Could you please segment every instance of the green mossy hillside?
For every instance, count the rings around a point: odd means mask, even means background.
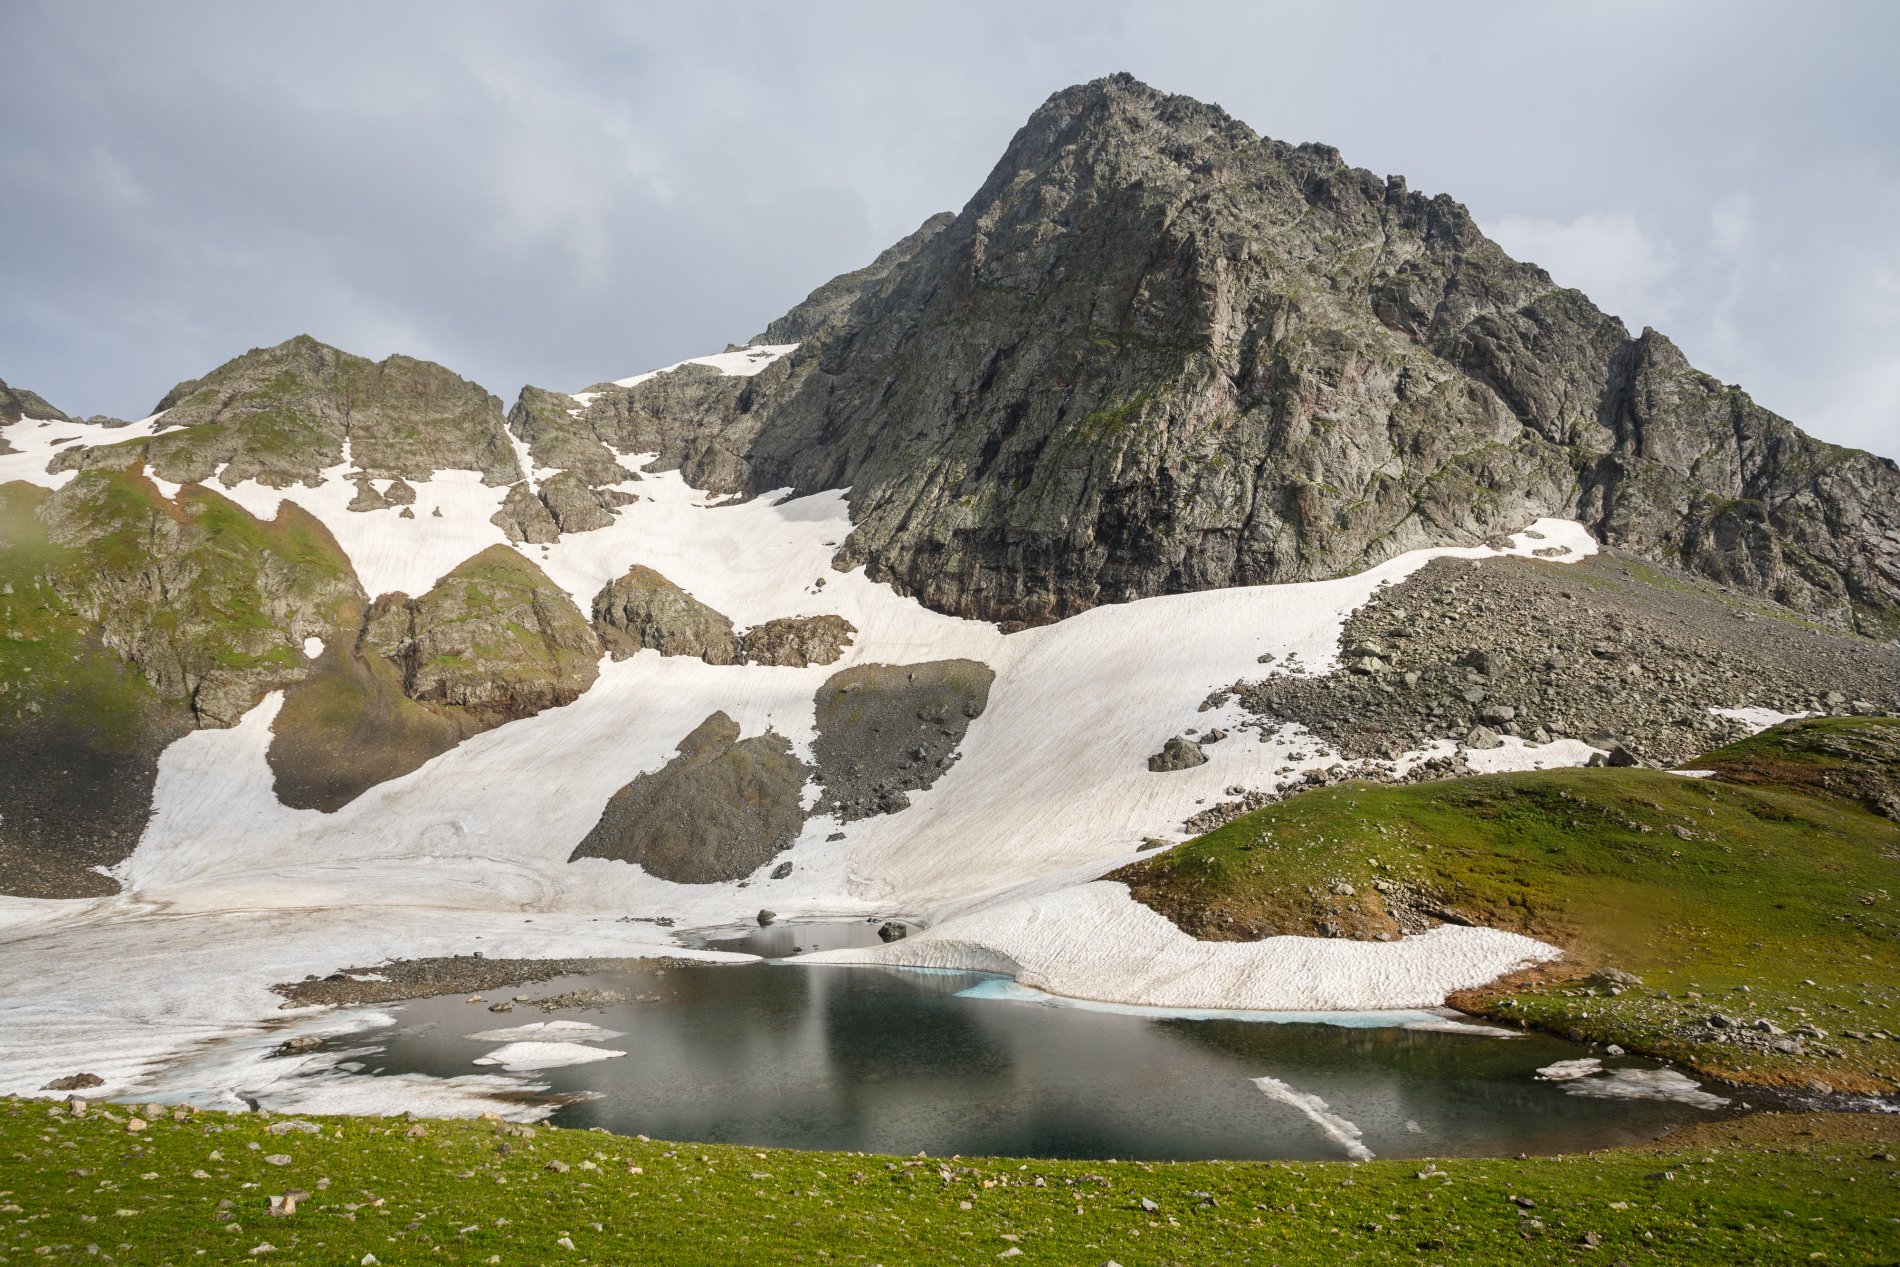
[[[1873,812],[1859,795],[1811,794],[1822,770],[1842,789],[1892,780],[1900,720],[1838,717],[1788,725],[1694,762],[1722,772],[1707,779],[1648,769],[1575,769],[1496,775],[1394,787],[1355,784],[1309,792],[1248,815],[1175,850],[1118,872],[1136,897],[1200,938],[1248,939],[1281,933],[1386,938],[1443,920],[1503,928],[1554,942],[1566,951],[1563,963],[1454,1000],[1463,1008],[1675,1060],[1722,1078],[1882,1093],[1900,1084],[1900,924],[1892,898],[1900,884],[1900,824]],[[1641,978],[1641,985],[1582,980],[1606,967]],[[1716,1012],[1739,1022],[1727,1028],[1708,1023]]]

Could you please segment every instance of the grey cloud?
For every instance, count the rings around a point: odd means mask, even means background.
[[[1458,197],[1509,242],[1513,227],[1540,226],[1559,280],[1595,292],[1631,324],[1665,328],[1700,365],[1827,438],[1900,454],[1900,147],[1887,121],[1900,116],[1900,91],[1885,64],[1900,32],[1900,8],[1719,3],[1328,5],[1077,3],[698,5],[408,3],[122,5],[83,0],[18,0],[0,9],[0,43],[10,49],[8,103],[0,120],[1,373],[78,412],[144,413],[166,388],[249,347],[303,331],[370,355],[400,350],[440,360],[506,396],[524,381],[569,388],[716,348],[753,332],[829,275],[858,265],[934,211],[961,206],[1027,113],[1056,88],[1117,69],[1220,104],[1265,133],[1338,145],[1351,161]]]

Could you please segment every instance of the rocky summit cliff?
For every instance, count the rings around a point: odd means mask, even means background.
[[[934,218],[868,268],[827,283],[758,340],[802,345],[753,379],[684,370],[594,396],[579,427],[657,450],[703,486],[735,492],[849,487],[855,529],[837,556],[945,611],[996,620],[1044,623],[1095,605],[1167,592],[1338,576],[1419,546],[1476,542],[1545,514],[1581,519],[1605,542],[1796,608],[1835,628],[1889,634],[1900,628],[1900,469],[1885,459],[1823,443],[1694,368],[1662,333],[1635,334],[1536,266],[1511,260],[1457,203],[1347,165],[1332,147],[1267,140],[1215,107],[1116,76],[1056,93],[1025,125],[962,212]]]

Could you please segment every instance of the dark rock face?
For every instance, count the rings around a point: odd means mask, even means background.
[[[0,455],[15,451],[6,436],[5,427],[25,417],[45,421],[65,421],[69,417],[33,392],[9,386],[4,380],[0,380]]]
[[[148,460],[159,477],[177,483],[206,482],[223,462],[229,464],[219,478],[228,487],[250,478],[272,487],[317,483],[322,470],[340,464],[347,440],[354,466],[370,477],[427,480],[437,469],[479,470],[488,484],[507,484],[523,477],[504,430],[501,401],[437,364],[396,356],[374,363],[300,336],[272,348],[251,350],[202,378],[177,385],[160,403],[166,429],[154,438],[67,452],[58,459],[58,469],[121,468]]]
[[[816,695],[816,734],[812,751],[825,792],[814,813],[833,813],[845,822],[909,807],[907,792],[929,788],[952,762],[970,721],[983,713],[995,674],[986,664],[957,659],[908,665],[859,665],[836,673],[825,682]]]
[[[591,486],[616,483],[632,478],[630,472],[619,464],[615,456],[586,422],[577,417],[583,406],[570,395],[529,386],[524,388],[507,419],[508,428],[527,445],[536,468],[569,471]]]
[[[857,629],[842,617],[829,614],[813,617],[787,617],[774,619],[748,629],[741,639],[743,658],[747,664],[800,667],[834,664],[854,637]]]
[[[1789,713],[1850,711],[1857,700],[1883,711],[1900,711],[1900,650],[1873,641],[1821,631],[1789,609],[1738,597],[1690,573],[1663,570],[1612,550],[1578,563],[1546,563],[1520,559],[1436,560],[1373,598],[1348,618],[1341,635],[1342,668],[1324,676],[1271,676],[1245,689],[1242,702],[1270,722],[1298,722],[1350,758],[1391,758],[1440,738],[1494,748],[1505,733],[1538,743],[1565,736],[1592,742],[1613,757],[1673,765],[1736,738],[1740,725],[1710,710],[1751,704]]]
[[[950,613],[1002,620],[1049,621],[1103,602],[1219,586],[1303,580],[1350,573],[1417,546],[1475,543],[1546,514],[1579,518],[1607,542],[1797,608],[1839,629],[1900,630],[1900,468],[1886,460],[1820,443],[1691,367],[1659,333],[1631,337],[1618,321],[1490,243],[1459,204],[1344,165],[1333,148],[1265,140],[1218,109],[1116,76],[1058,93],[1033,115],[972,201],[949,224],[935,222],[871,268],[829,284],[767,333],[804,343],[755,379],[692,383],[681,370],[593,404],[622,418],[627,440],[717,491],[848,487],[856,528],[836,558]]]
[[[655,876],[678,883],[710,883],[743,879],[794,843],[805,819],[800,796],[810,770],[793,756],[787,739],[770,733],[741,741],[739,725],[723,712],[715,712],[679,744],[679,756],[659,771],[641,774],[612,797],[597,824],[569,858],[598,857],[636,863]]]
[[[611,525],[614,520],[613,511],[617,503],[612,493],[592,488],[573,472],[560,471],[540,486],[539,497],[561,533],[585,532]]]
[[[621,577],[602,589],[593,602],[594,627],[603,646],[615,660],[625,659],[643,649],[655,649],[663,655],[695,655],[709,664],[728,665],[741,662],[740,645],[728,618],[686,593],[658,572],[636,564]]]

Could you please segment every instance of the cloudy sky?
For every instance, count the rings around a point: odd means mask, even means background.
[[[1463,200],[1492,235],[1626,320],[1666,330],[1700,366],[1826,438],[1900,456],[1900,82],[1900,4],[1693,2],[1207,4],[1045,0],[903,6],[887,3],[349,3],[303,5],[7,0],[0,8],[7,102],[0,110],[0,375],[73,412],[141,416],[172,383],[300,331],[372,357],[398,351],[442,361],[509,399],[523,382],[570,389],[742,341],[828,276],[859,265],[931,213],[963,204],[1025,116],[1056,88],[1123,68],[1162,88],[1215,101],[1268,136],[1337,144],[1351,162]]]

